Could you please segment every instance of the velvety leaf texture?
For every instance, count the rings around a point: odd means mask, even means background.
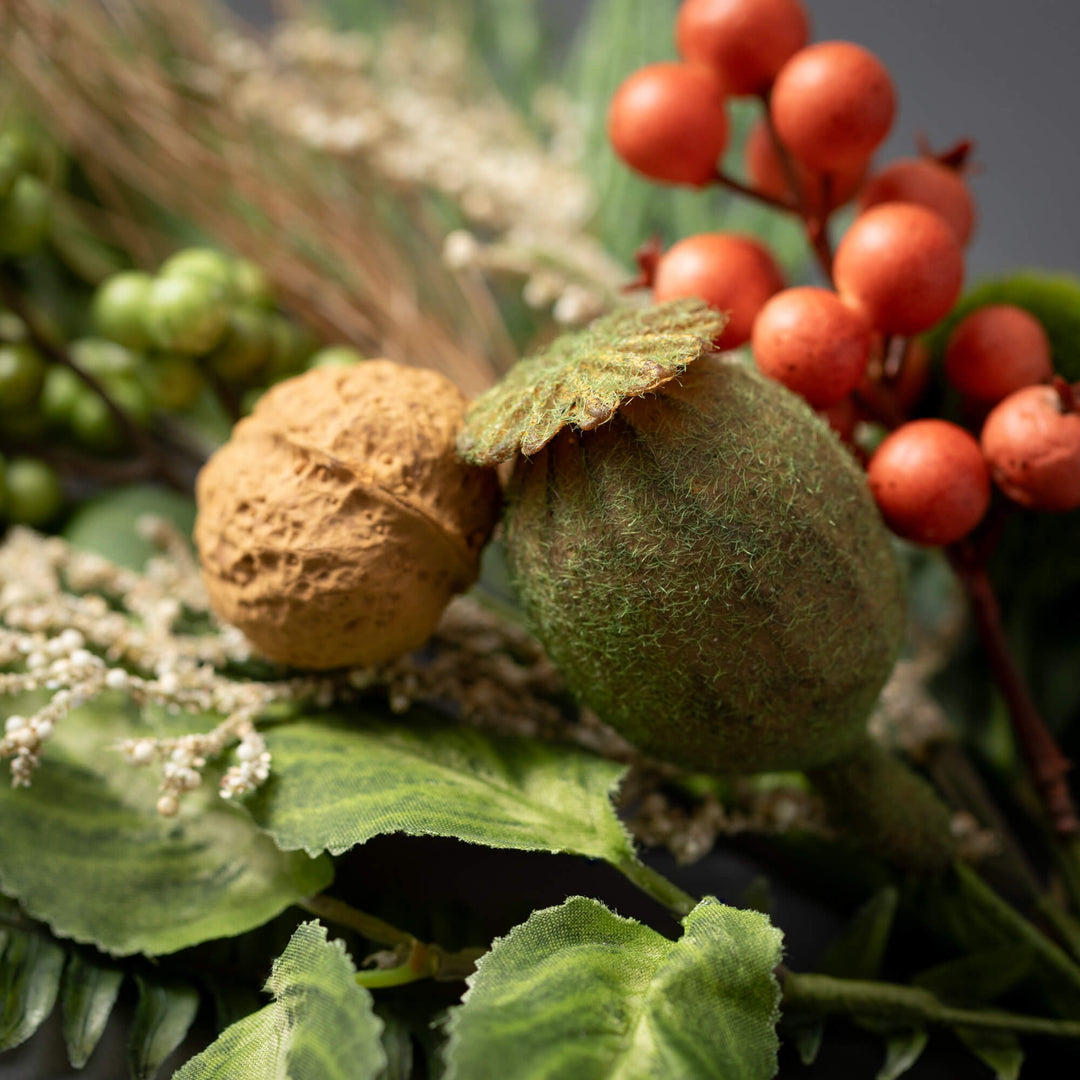
[[[57,935],[92,944],[114,955],[168,953],[210,939],[238,934],[264,923],[291,904],[324,888],[333,877],[329,862],[281,852],[241,808],[227,804],[216,794],[216,775],[209,769],[203,788],[185,797],[179,816],[168,820],[156,814],[157,780],[152,769],[135,769],[113,747],[122,738],[151,731],[132,708],[111,696],[71,713],[57,728],[29,789],[0,785],[0,818],[5,823],[0,848],[0,890],[18,899],[28,915],[46,922]]]
[[[275,963],[265,989],[276,997],[273,1003],[227,1028],[213,1044],[174,1074],[174,1080],[355,1080],[374,1080],[386,1068],[387,1060],[380,1038],[383,1023],[373,1014],[371,993],[354,982],[355,968],[340,941],[328,942],[325,928],[314,922],[300,925],[280,958]]]
[[[645,309],[626,307],[597,320],[581,331],[564,334],[541,352],[516,364],[501,382],[481,396],[470,408],[458,440],[458,451],[470,464],[491,465],[510,459],[519,451],[526,456],[536,453],[567,425],[587,431],[609,420],[621,403],[659,389],[707,351],[726,323],[726,317],[696,300],[676,300]]]
[[[684,919],[684,936],[674,942],[637,923],[617,916],[596,901],[575,896],[560,906],[539,911],[501,940],[480,961],[462,1005],[450,1012],[447,1080],[533,1080],[568,1076],[580,1080],[637,1080],[674,1076],[687,1080],[765,1080],[776,1072],[778,1039],[775,1033],[780,992],[772,971],[781,959],[781,934],[759,913],[734,909],[707,898]]]
[[[497,738],[417,711],[394,724],[370,716],[328,717],[290,722],[265,733],[274,761],[272,780],[247,802],[253,817],[284,848],[338,854],[379,834],[394,833],[447,836],[492,847],[576,853],[616,861],[630,857],[631,844],[608,798],[622,776],[622,767],[572,747],[561,747],[532,740]]]

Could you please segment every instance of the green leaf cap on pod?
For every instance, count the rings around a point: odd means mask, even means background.
[[[517,364],[499,384],[480,397],[469,410],[457,443],[458,453],[472,465],[494,465],[508,460],[519,452],[529,457],[539,451],[566,425],[588,431],[608,421],[625,401],[653,392],[683,372],[689,364],[711,350],[711,343],[725,327],[728,318],[697,300],[678,299],[647,309],[623,308],[590,324],[582,331],[561,336],[544,351]]]

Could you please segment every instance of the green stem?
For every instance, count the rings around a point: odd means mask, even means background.
[[[611,864],[639,889],[680,918],[690,913],[697,904],[697,900],[656,871],[647,866],[632,855],[627,855]]]
[[[1054,851],[1064,885],[1074,912],[1080,915],[1080,838],[1073,836],[1055,847]]]
[[[312,914],[353,930],[370,940],[389,947],[406,946],[410,948],[419,941],[415,937],[374,916],[368,914],[325,894],[319,894],[299,902],[298,905]]]
[[[1012,1013],[995,1009],[966,1009],[946,1005],[929,991],[922,988],[870,981],[846,979],[823,975],[796,973],[780,968],[779,973],[783,993],[782,1004],[786,1010],[819,1016],[842,1014],[865,1018],[878,1018],[894,1022],[924,1023],[1080,1039],[1080,1021],[1057,1020]]]

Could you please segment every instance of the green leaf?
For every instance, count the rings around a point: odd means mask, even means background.
[[[575,896],[559,906],[539,911],[498,941],[479,962],[461,1006],[450,1011],[447,1055],[449,1080],[517,1080],[561,1076],[584,1080],[644,1080],[648,1077],[713,1078],[728,1080],[762,1080],[776,1073],[779,987],[772,973],[781,956],[781,935],[761,914],[734,909],[707,898],[684,919],[684,936],[674,942],[633,921],[615,915],[597,901]]]
[[[64,960],[64,952],[60,947],[38,934],[11,930],[0,960],[0,1051],[15,1047],[30,1037],[51,1013],[57,997]]]
[[[136,708],[113,694],[72,712],[59,724],[28,790],[0,785],[0,818],[4,823],[4,844],[0,860],[0,891],[19,899],[28,915],[47,923],[57,935],[92,944],[115,956],[133,953],[164,954],[214,938],[232,936],[262,924],[293,903],[323,889],[333,877],[329,862],[281,852],[240,807],[228,804],[216,794],[217,773],[209,767],[203,787],[185,797],[179,816],[169,820],[156,815],[157,779],[151,769],[134,769],[114,747],[125,736],[165,733],[140,722]],[[171,719],[172,730],[195,727],[195,717]]]
[[[895,888],[887,887],[879,891],[860,907],[840,935],[829,945],[818,966],[819,972],[839,977],[862,979],[875,979],[879,974],[899,901],[899,894]]]
[[[113,491],[85,503],[74,513],[64,531],[65,538],[76,547],[97,553],[122,566],[141,571],[149,557],[159,553],[157,548],[140,534],[137,524],[139,518],[149,514],[169,520],[184,536],[189,536],[194,526],[195,504],[191,498],[152,485],[135,485]]]
[[[418,710],[392,723],[367,714],[299,720],[268,729],[265,738],[275,761],[270,782],[247,801],[255,821],[284,849],[338,854],[379,834],[439,835],[493,847],[575,853],[620,862],[632,856],[631,843],[608,798],[620,779],[622,767],[577,749],[522,739],[496,738]]]
[[[373,1013],[371,993],[355,983],[356,970],[340,941],[327,942],[326,930],[316,922],[300,924],[281,957],[275,962],[265,989],[274,995],[276,1001],[227,1028],[213,1044],[174,1074],[173,1080],[282,1080],[375,1080],[387,1066],[387,1057],[380,1040],[382,1021]]]
[[[1034,965],[1034,952],[1028,944],[1015,944],[982,951],[946,962],[920,972],[911,980],[913,984],[929,990],[942,1000],[960,1004],[982,1004],[994,1001],[1030,975]]]
[[[992,1070],[997,1080],[1018,1080],[1025,1055],[1016,1035],[1007,1031],[959,1027],[954,1029],[957,1035],[971,1051]]]
[[[800,1061],[805,1066],[810,1066],[816,1061],[823,1041],[825,1026],[824,1021],[817,1020],[804,1024],[800,1024],[794,1029],[793,1038]]]
[[[136,975],[138,998],[129,1038],[129,1066],[133,1080],[150,1080],[164,1061],[182,1042],[195,1018],[199,1003],[199,994],[195,988],[185,984],[152,982]]]
[[[61,995],[63,1034],[69,1060],[74,1068],[82,1068],[90,1057],[104,1031],[120,990],[124,975],[122,969],[102,964],[85,953],[73,951],[70,955],[64,973]]]
[[[928,1041],[928,1034],[925,1028],[921,1027],[893,1032],[886,1037],[886,1054],[884,1063],[876,1076],[876,1080],[896,1080],[910,1069],[921,1055]]]

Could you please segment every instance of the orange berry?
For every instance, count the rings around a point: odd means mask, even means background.
[[[906,203],[886,203],[872,208],[855,220],[838,245],[833,266],[834,281],[840,294],[862,308],[873,326],[887,334],[913,335],[934,325],[950,310],[960,293],[964,272],[963,255],[954,232],[940,216],[922,207]]]
[[[1059,392],[1052,386],[1028,386],[1009,395],[990,412],[982,429],[981,444],[995,483],[1011,499],[1032,509],[1063,512],[1080,508],[1080,413],[1063,411]]]
[[[860,46],[843,40],[814,44],[796,52],[778,73],[770,98],[770,112],[782,142],[809,167],[824,172],[867,161],[889,132],[895,112],[895,95],[890,75],[875,55]]]
[[[706,66],[671,62],[661,62],[645,66],[628,77],[617,90],[611,102],[608,115],[608,136],[618,156],[635,170],[655,180],[701,186],[712,181],[727,141],[728,124],[724,106],[724,86],[718,74]]]
[[[755,188],[772,197],[794,202],[795,197],[765,120],[758,120],[750,130],[744,144],[744,166],[747,177]],[[825,174],[814,172],[797,159],[793,159],[796,178],[812,210],[819,213],[844,205],[852,198],[862,183],[866,169],[865,161],[850,165],[828,174],[828,206],[823,205],[825,193]]]
[[[827,407],[815,410],[826,422],[843,442],[854,448],[854,435],[857,424],[864,418],[860,409],[850,395]]]
[[[1040,322],[1022,308],[1007,304],[995,304],[977,309],[957,324],[948,340],[945,353],[945,369],[948,380],[962,394],[988,404],[999,402],[1018,389],[1049,379],[1053,373],[1050,342]]]
[[[836,293],[822,288],[796,287],[777,293],[762,307],[753,325],[752,344],[755,360],[760,370],[801,396],[814,408],[824,408],[844,399],[857,386],[865,371],[873,343],[873,332],[861,314],[846,304]]]
[[[889,202],[907,202],[923,206],[939,214],[953,229],[962,247],[969,241],[974,227],[975,215],[974,203],[968,187],[960,173],[930,158],[913,158],[896,161],[868,178],[859,195],[858,206],[860,213],[879,204]]]
[[[753,237],[730,233],[707,233],[690,236],[680,241],[661,257],[657,266],[654,284],[654,300],[658,302],[679,297],[696,297],[714,308],[729,313],[729,322],[715,344],[718,349],[733,349],[749,340],[755,317],[769,298],[784,287],[781,272],[769,251]]]
[[[679,10],[676,23],[676,38],[679,51],[686,60],[708,64],[720,72],[732,95],[750,95],[766,91],[783,64],[807,42],[809,20],[800,0],[685,0]]]
[[[910,421],[896,429],[883,440],[872,457],[867,470],[868,484],[887,524],[897,535],[920,544],[941,545],[955,542],[970,533],[983,517],[990,502],[990,481],[987,466],[978,443],[971,434],[957,425],[937,418]]]

